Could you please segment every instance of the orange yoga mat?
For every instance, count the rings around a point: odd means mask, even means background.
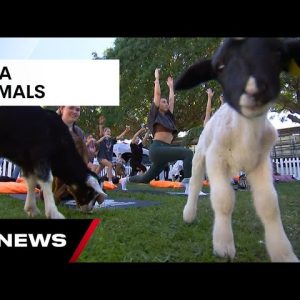
[[[28,191],[26,182],[24,178],[20,177],[21,178],[17,178],[16,182],[0,182],[0,194],[26,194],[27,192]],[[36,187],[35,192],[39,192],[39,188],[38,190]]]
[[[149,183],[152,187],[169,188],[183,188],[184,186],[181,182],[163,181],[161,180],[157,181],[153,180]],[[203,183],[204,186],[209,186],[209,182],[206,180],[204,180]]]

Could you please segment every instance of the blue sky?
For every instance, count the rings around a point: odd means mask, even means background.
[[[113,45],[115,38],[0,38],[0,59],[92,59],[91,52],[97,52],[98,56],[102,56],[104,51],[108,48],[113,47]]]

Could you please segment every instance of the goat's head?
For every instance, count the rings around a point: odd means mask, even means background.
[[[80,209],[80,210],[84,212],[88,212],[92,211],[93,208],[95,203],[98,202],[100,205],[108,195],[102,191],[102,184],[95,174],[89,174],[85,183],[85,184],[81,185],[77,185],[73,184],[69,186],[68,185],[68,190],[73,196],[77,203],[77,205]]]
[[[219,48],[211,59],[202,60],[189,67],[175,82],[175,90],[190,89],[201,83],[211,80],[217,80],[222,86],[225,101],[238,112],[247,117],[251,118],[265,113],[271,105],[272,101],[276,100],[280,90],[280,76],[281,71],[290,71],[299,76],[300,56],[300,39],[257,38],[227,38]]]

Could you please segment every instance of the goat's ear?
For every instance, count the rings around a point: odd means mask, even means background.
[[[196,86],[201,83],[208,81],[212,79],[216,79],[212,68],[212,63],[211,59],[208,60],[203,60],[196,63],[189,67],[180,77],[176,79],[174,86],[175,91],[176,90],[183,90],[192,88]]]
[[[288,69],[289,73],[290,73],[295,76],[300,76],[300,38],[295,38],[297,39],[288,39],[285,43],[288,52],[289,58],[290,60]]]

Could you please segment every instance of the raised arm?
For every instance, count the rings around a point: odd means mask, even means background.
[[[206,92],[207,92],[208,98],[207,102],[206,111],[204,122],[204,126],[205,126],[207,122],[208,122],[211,117],[212,109],[212,100],[214,93],[212,89],[210,88],[208,88]]]
[[[169,75],[167,82],[167,84],[169,88],[169,109],[172,114],[174,110],[175,95],[174,93],[173,82],[173,78],[170,76]]]
[[[104,134],[104,128],[105,122],[106,120],[104,115],[100,115],[98,120],[99,134],[100,139]]]
[[[126,128],[121,134],[116,137],[116,139],[120,139],[124,137],[126,133],[130,131],[130,126],[126,126]]]
[[[155,78],[154,85],[155,83],[154,90],[154,102],[157,107],[159,107],[161,96],[161,92],[159,80],[159,75],[160,69],[156,68],[155,71]]]
[[[145,146],[149,136],[150,132],[150,130],[148,129],[142,141],[143,146]]]
[[[103,135],[100,139],[96,141],[96,143],[97,145],[103,141],[103,140],[107,137]]]
[[[134,135],[132,138],[132,141],[136,141],[135,140],[139,135],[139,134],[147,129],[143,128],[140,128]]]

